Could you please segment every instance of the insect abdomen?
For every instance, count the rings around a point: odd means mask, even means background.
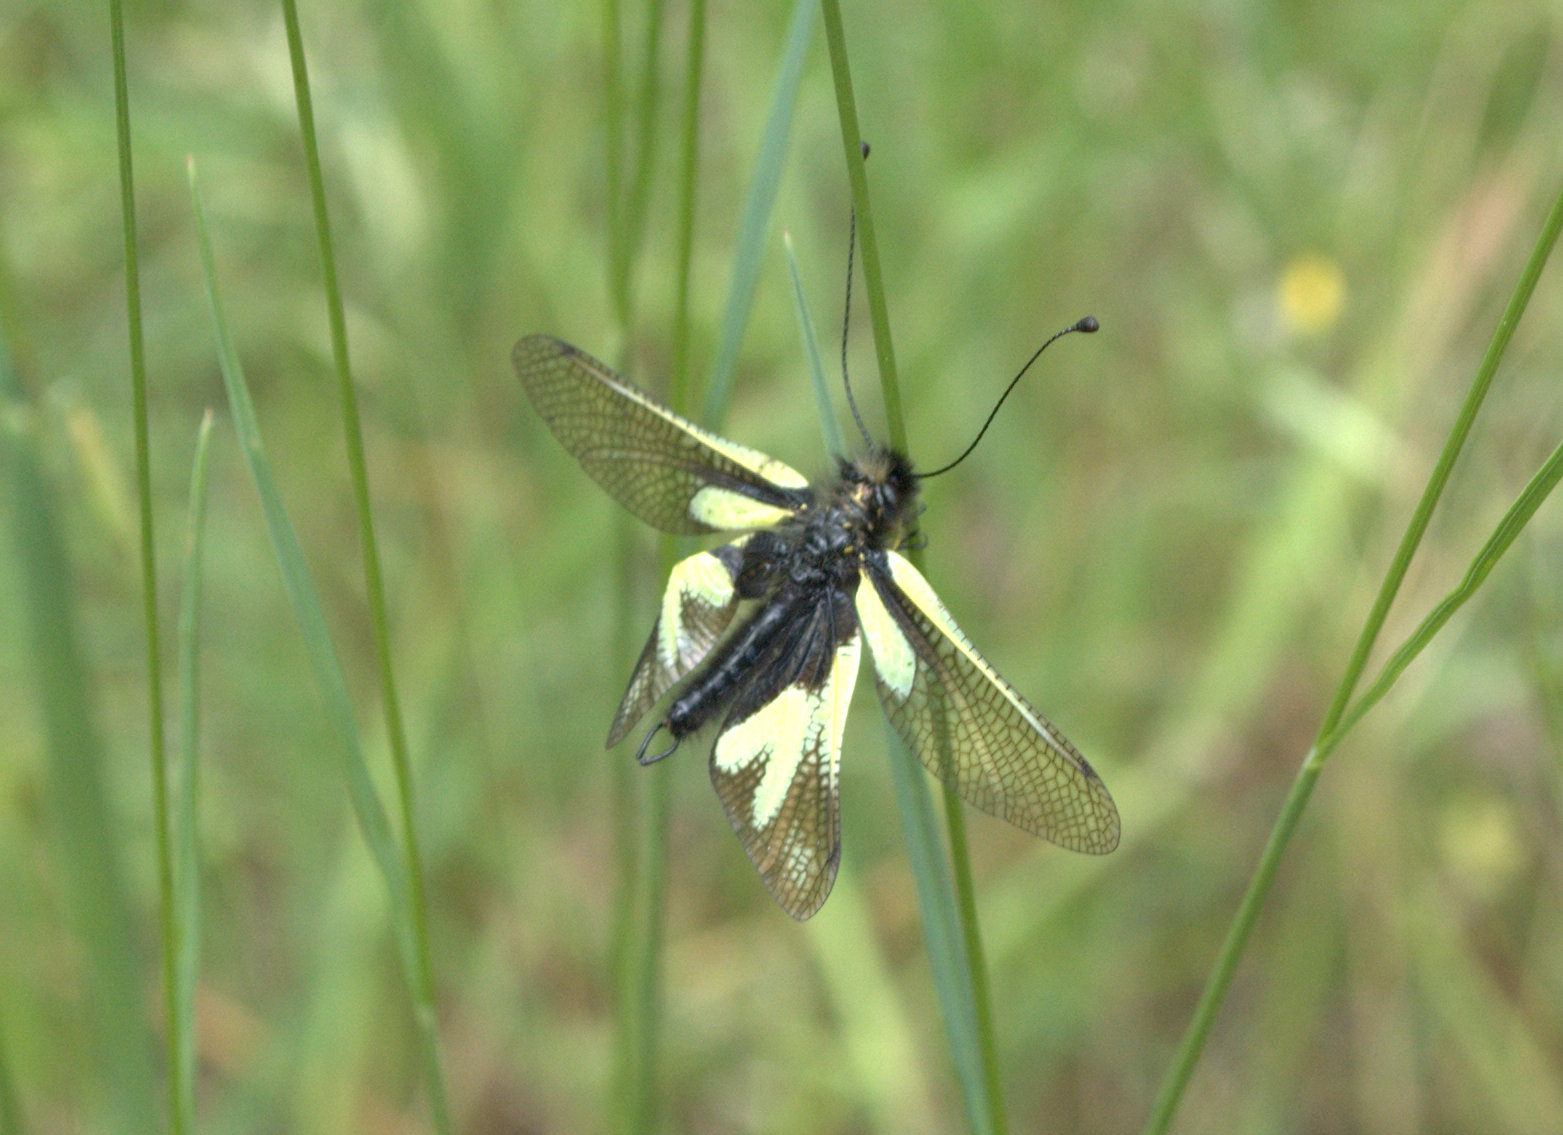
[[[796,617],[797,597],[782,593],[773,601],[762,606],[741,630],[719,647],[696,682],[674,701],[664,724],[675,739],[680,739],[700,728],[728,701],[738,683],[751,674],[769,654],[777,639]]]

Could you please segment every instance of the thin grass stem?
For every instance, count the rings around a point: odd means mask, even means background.
[[[660,765],[647,771],[650,781],[643,843],[643,907],[636,979],[639,1050],[630,1131],[647,1131],[655,1128],[657,1114],[660,1030],[663,1005],[662,959],[666,935],[667,851],[671,809],[671,775]],[[705,0],[694,0],[690,7],[677,185],[677,266],[675,282],[675,319],[671,331],[673,363],[666,395],[668,405],[676,412],[686,414],[691,400],[689,293],[698,171],[699,109],[704,60]],[[658,57],[654,45],[660,38],[662,4],[658,0],[652,11],[642,78],[639,163],[630,205],[628,260],[632,265],[639,251],[648,200],[654,141]],[[680,543],[671,536],[660,540],[661,579],[667,577],[680,554]]]
[[[173,897],[175,934],[174,1031],[177,1039],[171,1076],[180,1093],[177,1103],[193,1128],[196,1049],[194,1028],[201,920],[198,842],[199,793],[197,743],[199,708],[199,631],[206,525],[210,443],[215,415],[208,409],[199,427],[191,476],[185,570],[178,628],[178,702],[176,708],[176,741],[170,814],[174,854]]]
[[[636,160],[628,198],[624,206],[624,222],[626,247],[624,259],[626,272],[631,274],[644,241],[656,155],[660,136],[658,111],[661,83],[660,68],[662,29],[666,0],[649,0],[646,19],[647,25],[643,40],[639,90],[636,101]],[[631,277],[625,283],[626,288],[633,288]]]
[[[1553,451],[1506,513],[1472,562],[1459,584],[1432,609],[1422,622],[1385,664],[1377,678],[1346,712],[1333,730],[1318,740],[1322,758],[1328,755],[1373,706],[1379,702],[1398,678],[1460,607],[1470,600],[1563,476],[1563,444]]]
[[[672,342],[672,365],[669,397],[686,410],[692,400],[688,394],[690,379],[690,286],[694,225],[698,183],[699,108],[703,74],[706,0],[691,0],[679,161],[679,192],[677,230],[677,265],[675,275],[675,306]]]
[[[1001,1134],[1007,1130],[997,1058],[997,1050],[972,879],[965,840],[962,804],[948,785],[944,785],[945,808],[958,907],[954,913],[924,911],[925,929],[935,921],[959,920],[964,947],[959,957],[934,966],[934,974],[958,975],[962,988],[941,991],[941,1004],[959,1079],[974,1128]],[[866,166],[838,0],[821,0],[844,149],[861,248],[861,261],[875,343],[891,447],[904,454],[908,448],[876,231],[866,177]],[[958,1040],[969,1032],[977,1037],[976,1068],[962,1066],[969,1052]],[[891,746],[898,759],[916,764],[903,746]],[[910,556],[921,571],[921,556],[914,548]],[[930,953],[939,939],[928,937]],[[969,1024],[954,1019],[970,1014]],[[940,889],[929,888],[929,896],[941,893]]]
[[[109,0],[126,300],[139,525],[143,627],[147,673],[147,704],[154,829],[159,889],[160,957],[168,1082],[168,1123],[172,1135],[183,1135],[192,1120],[184,1105],[191,1096],[179,1055],[191,1022],[180,1020],[176,995],[176,923],[163,714],[154,519],[151,486],[146,371],[139,267],[123,7],[122,0]]]
[[[610,961],[614,994],[614,1038],[609,1090],[612,1130],[631,1134],[641,1109],[637,1101],[643,1081],[638,1069],[644,1046],[640,1040],[639,1018],[642,941],[638,934],[642,884],[640,841],[644,823],[631,762],[615,761],[610,768],[617,892],[610,946]],[[605,177],[608,255],[607,285],[621,345],[628,339],[632,302],[624,212],[624,78],[622,72],[621,24],[618,0],[604,0],[602,7]],[[614,622],[615,658],[632,659],[636,641],[629,607],[634,590],[633,543],[627,517],[616,516],[614,547],[616,609]]]
[[[413,775],[394,674],[383,584],[374,527],[360,417],[349,362],[344,310],[337,276],[305,58],[295,0],[282,0],[296,100],[320,254],[334,367],[338,383],[345,440],[357,514],[366,591],[375,646],[378,673],[405,849],[403,858],[414,967],[409,979],[431,1112],[436,1130],[447,1133],[451,1128],[438,1049],[433,971],[428,949],[428,922],[415,808]]]
[[[612,774],[619,892],[611,950],[617,1005],[611,1094],[615,1129],[626,1132],[646,1131],[655,1125],[658,1037],[662,1003],[661,972],[670,796],[662,769],[652,769],[649,792],[637,811],[636,767],[617,761]],[[627,345],[634,319],[634,266],[643,242],[658,135],[660,48],[664,3],[653,0],[645,27],[635,111],[636,135],[633,169],[623,135],[628,114],[623,95],[628,84],[622,72],[622,28],[617,0],[605,0],[603,36],[609,206],[609,291],[622,343]],[[618,522],[618,607],[616,623],[620,657],[630,657],[634,644],[630,604],[634,591],[627,517]],[[693,221],[693,183],[680,200],[681,242],[681,289],[687,289]],[[691,12],[690,76],[697,83],[703,51],[704,4]],[[685,123],[682,168],[691,180],[695,128]],[[686,115],[698,110],[698,91],[686,92]],[[687,335],[681,344],[675,329],[675,353],[687,360]],[[681,296],[683,322],[687,322],[687,301]],[[676,366],[674,384],[683,382]]]
[[[610,297],[622,334],[627,334],[630,303],[628,269],[622,262],[630,245],[626,238],[623,182],[624,156],[624,109],[620,9],[618,0],[602,0],[602,28],[606,210],[609,259],[608,281]]]
[[[1353,706],[1350,698],[1397,591],[1492,382],[1503,355],[1563,227],[1563,195],[1558,194],[1412,516],[1354,648],[1330,706],[1290,788],[1158,1095],[1144,1130],[1146,1135],[1165,1133],[1181,1101],[1280,864],[1327,757],[1461,604],[1469,599],[1563,474],[1556,451],[1523,491],[1480,552],[1460,586],[1434,609],[1385,667],[1371,689]]]

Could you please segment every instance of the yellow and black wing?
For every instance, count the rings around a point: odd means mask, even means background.
[[[606,746],[614,747],[670,688],[699,664],[729,627],[739,604],[737,578],[742,562],[742,539],[688,557],[674,566],[667,583],[658,616],[649,639],[638,660],[610,730]]]
[[[922,576],[908,561],[891,550],[869,554],[855,600],[858,618],[872,658],[879,696],[894,727],[927,768],[971,805],[1063,847],[1087,853],[1107,853],[1117,846],[1120,834],[1119,814],[1103,782],[1070,742],[1006,682],[977,652]]]
[[[807,479],[786,464],[706,431],[664,407],[602,363],[565,342],[542,334],[522,338],[513,349],[513,365],[531,400],[556,437],[606,491],[638,517],[659,529],[679,535],[767,528],[792,515],[808,498]]]
[[[857,676],[861,642],[848,599],[833,592],[795,622],[756,667],[752,678],[739,690],[711,752],[710,776],[732,827],[772,897],[793,919],[806,920],[822,906],[833,885],[840,859],[840,753],[845,722]]]

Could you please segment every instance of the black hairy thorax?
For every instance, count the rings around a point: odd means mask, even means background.
[[[735,580],[740,599],[760,602],[710,654],[671,705],[663,724],[676,743],[726,710],[737,721],[790,684],[819,689],[829,674],[836,645],[858,628],[853,598],[860,580],[862,559],[870,552],[898,548],[912,538],[918,509],[916,480],[909,459],[891,450],[874,450],[853,460],[838,459],[838,479],[824,492],[810,488],[810,499],[785,524],[752,533],[740,546],[716,550],[741,557]]]

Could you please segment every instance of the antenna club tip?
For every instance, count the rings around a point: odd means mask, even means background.
[[[1084,317],[1075,325],[1074,329],[1086,333],[1094,333],[1099,330],[1100,325],[1097,319],[1093,316],[1088,316]]]

